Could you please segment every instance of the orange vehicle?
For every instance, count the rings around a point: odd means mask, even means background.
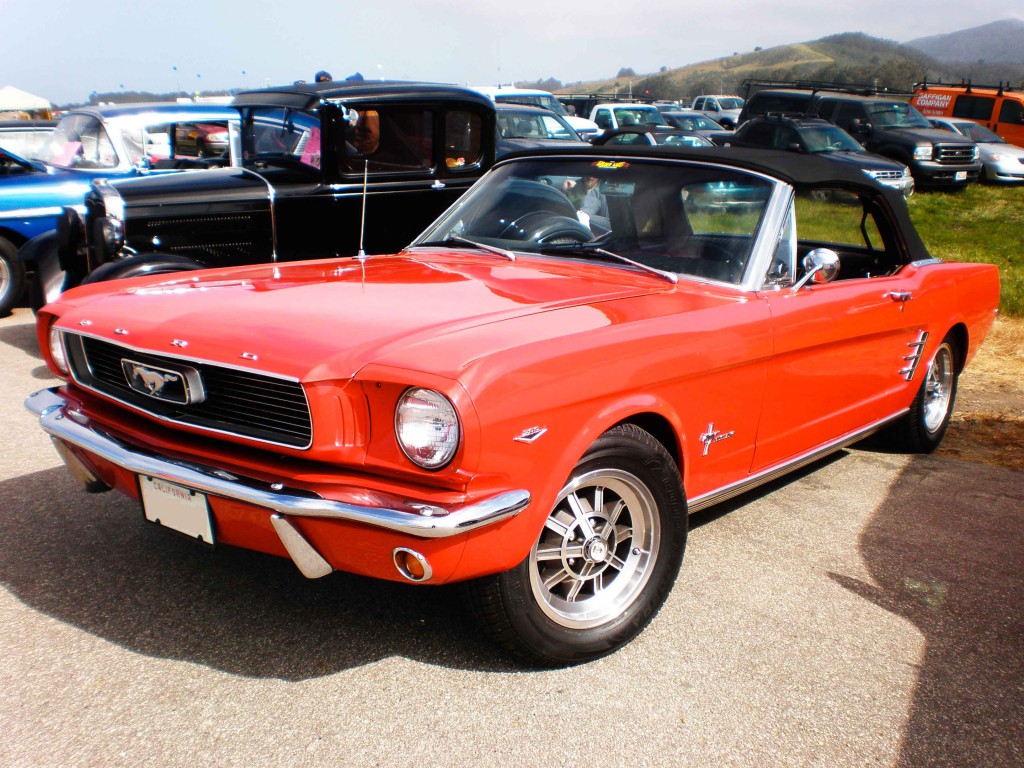
[[[958,377],[993,324],[1000,291],[995,267],[945,263],[930,257],[910,221],[904,197],[860,172],[825,159],[772,150],[593,147],[514,156],[501,162],[405,250],[396,255],[250,266],[96,283],[73,289],[39,311],[38,336],[48,367],[65,383],[27,398],[70,470],[90,492],[115,489],[139,500],[146,519],[206,544],[237,546],[291,558],[306,577],[321,577],[338,570],[423,585],[467,581],[472,611],[500,644],[532,665],[569,665],[612,652],[644,629],[670,592],[683,557],[689,512],[705,509],[883,429],[904,451],[929,452],[941,442],[953,407]]]
[[[969,82],[959,84],[931,83],[916,83],[911,104],[927,117],[965,118],[981,123],[1011,144],[1024,147],[1024,90],[1001,84],[991,86],[973,85]]]

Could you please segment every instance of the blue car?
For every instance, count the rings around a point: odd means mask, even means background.
[[[237,137],[238,111],[228,106],[197,104],[144,104],[85,107],[66,112],[34,159],[26,159],[0,147],[0,316],[7,314],[24,290],[26,264],[15,256],[19,248],[34,237],[52,231],[65,205],[84,212],[83,201],[94,180],[233,164],[232,136]]]

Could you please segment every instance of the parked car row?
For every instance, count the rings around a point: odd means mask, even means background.
[[[34,161],[9,154],[2,160],[6,178],[0,190],[0,312],[6,311],[21,294],[26,270],[32,278],[34,308],[80,282],[245,263],[396,251],[468,188],[498,158],[517,150],[581,146],[583,135],[596,145],[658,145],[762,147],[817,154],[854,165],[873,178],[908,195],[919,187],[969,184],[983,169],[986,180],[1024,179],[1019,151],[961,123],[927,124],[906,102],[819,90],[767,89],[754,94],[737,117],[741,129],[731,132],[698,111],[680,111],[675,103],[594,102],[590,120],[568,115],[551,93],[521,89],[357,82],[290,86],[245,93],[230,106],[164,105],[81,109],[67,114]],[[220,168],[211,174],[169,181],[156,178],[163,171]],[[738,107],[723,96],[706,96],[694,101],[703,111]],[[299,223],[315,216],[340,224],[307,232]],[[971,131],[990,142],[980,145],[971,140]],[[775,115],[775,111],[809,113],[802,116]]]
[[[238,125],[238,112],[233,107],[167,104],[151,105],[83,107],[69,111],[46,134],[44,142],[33,151],[31,159],[0,147],[0,314],[5,314],[21,295],[24,282],[24,263],[15,259],[16,250],[36,236],[53,231],[65,206],[84,213],[83,201],[94,180],[123,178],[188,169],[231,165],[236,161],[229,149],[229,129]]]
[[[739,119],[741,125],[747,120],[768,115],[811,116],[824,118],[847,130],[868,150],[908,165],[919,187],[963,188],[979,178],[992,182],[1024,182],[1024,167],[1016,143],[1024,146],[1024,93],[1003,85],[986,87],[968,84],[917,84],[910,102],[875,92],[870,88],[821,83],[793,83],[787,88],[774,84],[750,95]]]

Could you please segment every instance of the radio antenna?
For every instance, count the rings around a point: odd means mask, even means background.
[[[356,258],[363,261],[367,258],[364,248],[365,218],[367,200],[368,178],[368,159],[364,159],[364,173],[362,193],[361,219],[359,241],[359,249]]]

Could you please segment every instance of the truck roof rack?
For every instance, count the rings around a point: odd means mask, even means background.
[[[821,91],[844,93],[853,95],[872,96],[883,94],[901,96],[912,96],[912,92],[879,87],[877,83],[869,84],[846,83],[833,81],[803,80],[794,80],[790,81],[778,80],[745,79],[741,85],[744,97],[748,99],[752,92],[768,89],[782,89],[805,90],[815,93]]]
[[[1005,84],[1001,81],[996,85],[974,84],[971,79],[961,79],[960,83],[948,83],[936,81],[930,83],[926,80],[919,83],[914,83],[914,88],[925,91],[930,87],[943,87],[964,88],[966,93],[971,93],[973,88],[998,91],[997,95],[1002,96],[1006,92],[1012,92],[1024,90],[1024,82],[1015,89],[1008,79]]]

